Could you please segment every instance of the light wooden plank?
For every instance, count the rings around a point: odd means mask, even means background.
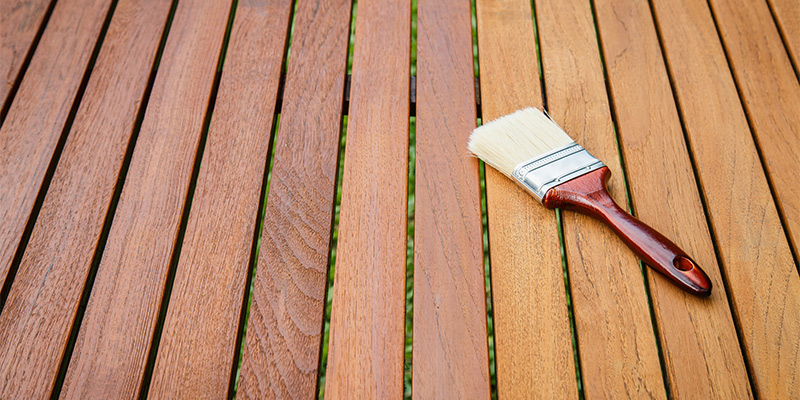
[[[403,393],[404,336],[408,156],[410,35],[411,7],[407,1],[395,0],[387,1],[363,0],[358,3],[346,150],[343,176],[339,231],[334,281],[325,394],[326,398],[401,398]]]
[[[563,212],[562,217],[567,259],[584,388],[585,398],[667,398],[642,275],[636,257],[610,228],[587,216],[571,212]],[[626,204],[625,188],[610,111],[590,2],[583,0],[568,1],[545,0],[535,2],[540,39],[548,108],[549,113],[577,142],[605,163],[612,173],[607,183],[608,191],[623,208]]]
[[[627,165],[631,194],[638,216],[669,237],[692,256],[710,277],[714,288],[710,298],[702,299],[687,294],[649,270],[648,277],[668,375],[674,397],[695,398],[741,398],[749,396],[748,379],[721,277],[683,134],[649,6],[645,3],[633,0],[595,0],[600,38],[603,44],[610,87],[615,106],[621,145]]]
[[[170,7],[170,1],[123,0],[119,2],[73,125],[21,262],[8,302],[0,318],[0,374],[3,378],[1,398],[33,398],[49,396],[54,384],[108,211],[145,90]]]
[[[796,250],[800,247],[800,165],[800,86],[766,3],[735,0],[714,0],[710,3],[746,112],[750,118],[751,127],[760,150],[763,164],[770,179],[778,208],[782,211],[789,239]],[[779,289],[777,297],[770,299],[762,315],[750,315],[752,311],[746,306],[738,309],[743,325],[744,340],[754,372],[754,381],[761,395],[766,398],[800,398],[800,377],[796,372],[800,367],[800,320],[790,317],[788,323],[778,321],[791,315],[800,316],[800,278],[789,263],[775,267],[786,289]],[[765,320],[772,320],[771,333],[766,333],[760,328]],[[778,315],[769,315],[776,307],[780,310]],[[733,292],[738,301],[739,292]]]
[[[743,102],[746,111],[750,118],[757,143],[760,148],[764,166],[771,181],[777,204],[784,217],[789,238],[796,249],[800,246],[800,181],[796,178],[800,167],[800,82],[797,78],[766,3],[735,0],[716,0],[710,2]],[[795,384],[800,385],[800,378]]]
[[[40,29],[46,15],[47,10],[51,4],[51,0],[13,0],[0,3],[0,76],[2,80],[0,84],[0,109],[6,106],[6,102],[10,101],[9,94],[19,77],[22,65],[33,49],[33,43],[37,33]]]
[[[0,131],[0,148],[3,152],[0,162],[0,222],[0,280],[5,281],[27,224],[73,103],[110,6],[111,0],[95,0],[91,1],[65,0],[56,5],[41,39]]]
[[[269,144],[292,1],[267,3],[238,3],[220,85],[196,186],[157,357],[154,368],[150,392],[158,397],[221,398],[227,396],[232,371],[242,309],[252,252],[261,192],[267,161]]]
[[[238,397],[259,399],[268,398],[310,398],[315,394],[321,340],[335,185],[350,15],[350,1],[327,2],[316,10],[312,2],[298,3],[279,131],[275,140],[275,151],[250,314],[246,335]],[[292,2],[285,2],[286,18]],[[317,65],[326,68],[308,68]]]
[[[82,370],[92,373],[86,385],[99,391],[98,397],[119,398],[134,398],[139,395],[170,262],[173,252],[202,130],[228,16],[230,5],[222,2],[180,1],[177,6],[130,164],[76,343],[74,355],[79,379]],[[83,386],[79,380],[74,383]]]
[[[505,399],[553,398],[564,399],[577,398],[577,385],[556,220],[554,213],[544,207],[502,174],[486,166],[486,182],[489,241],[491,263],[498,397]],[[541,107],[542,103],[530,2],[523,0],[476,0],[483,121],[488,121],[528,106]]]
[[[471,12],[469,2],[444,2],[436,0],[423,0],[418,3],[418,26],[417,67],[415,217],[414,233],[413,396],[418,399],[449,398],[490,398],[490,389],[480,194],[479,165],[477,159],[469,155],[464,146],[476,124],[476,114],[471,31]]]
[[[655,0],[654,5],[670,70],[674,79],[674,87],[696,165],[723,268],[726,274],[735,313],[738,318],[754,381],[760,395],[768,397],[798,394],[798,379],[790,366],[797,365],[800,350],[797,345],[800,326],[800,279],[767,182],[713,19],[707,4],[690,1],[667,1]]]
[[[777,26],[781,30],[783,38],[786,42],[786,50],[793,59],[795,68],[800,68],[800,2],[793,0],[767,0],[771,7]]]

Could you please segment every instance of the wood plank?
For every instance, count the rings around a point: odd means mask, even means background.
[[[175,12],[147,108],[97,273],[78,336],[74,353],[74,380],[75,387],[64,394],[82,397],[82,374],[87,371],[87,388],[98,391],[100,397],[119,398],[134,398],[138,396],[166,281],[167,272],[173,252],[207,109],[230,6],[222,2],[180,1]]]
[[[0,77],[4,78],[0,84],[0,109],[6,106],[6,102],[10,101],[10,92],[19,78],[19,74],[23,63],[33,49],[33,42],[44,21],[47,12],[52,0],[14,0],[0,3]]]
[[[223,148],[216,150],[210,136],[206,152],[210,163],[204,160],[196,193],[180,262],[154,374],[153,384],[166,388],[173,385],[176,377],[186,386],[223,397],[227,386],[212,388],[205,381],[210,377],[218,376],[222,385],[230,376],[234,341],[250,253],[255,219],[266,160],[267,137],[262,137],[260,153],[249,155],[230,154],[227,163],[238,163],[240,171],[227,171],[218,168],[223,163],[215,153],[228,151]],[[281,158],[274,161],[268,204],[275,205],[275,196],[295,196],[303,191],[298,187],[305,183],[319,193],[326,185],[329,193],[313,203],[328,204],[327,219],[320,222],[318,242],[324,250],[317,284],[320,300],[324,298],[326,270],[335,180],[336,159],[349,27],[349,3],[327,4],[315,10],[309,1],[298,5],[291,60],[277,146]],[[209,135],[224,129],[236,120],[250,117],[233,114],[235,109],[248,108],[266,116],[274,111],[276,90],[281,67],[292,2],[284,1],[267,9],[238,9],[217,107]],[[256,348],[256,367],[247,347],[239,397],[266,398],[271,391],[259,392],[258,379],[276,375],[276,361]],[[270,94],[269,102],[244,93],[232,92],[227,95],[253,99],[244,104],[226,103],[225,90],[239,90],[245,84],[226,87],[226,74],[235,74],[261,80],[264,73],[254,74],[246,70],[265,63],[259,59],[269,58],[271,82],[269,88],[252,85],[256,91]],[[235,236],[231,244],[240,246],[241,255],[237,264],[235,284],[213,265],[228,263],[232,256],[217,255],[226,234],[217,238],[202,238],[230,223],[249,228]],[[252,187],[247,201],[248,213],[231,221],[230,211],[215,215],[211,213],[242,183],[235,179],[226,184],[226,176],[248,176]],[[261,259],[268,250],[267,236],[277,234],[279,238],[301,238],[282,221],[278,226],[272,222],[264,223]],[[317,322],[317,341],[307,349],[296,349],[314,354],[304,367],[317,368],[324,299],[315,315],[306,317]],[[326,170],[295,165],[287,167],[283,160],[294,155],[307,142],[305,160],[326,161]],[[339,48],[340,62],[328,69],[306,68],[298,70],[298,66],[326,64],[333,52],[326,40]],[[312,394],[316,386],[316,372],[312,380],[290,389],[292,394]],[[218,341],[222,332],[229,341],[225,348],[207,342],[199,353],[195,346],[205,340]],[[259,135],[269,134],[272,120],[265,120],[261,126],[245,128]],[[290,194],[283,182],[285,175],[303,177]],[[288,267],[260,263],[257,272],[263,274],[272,268],[280,272]],[[261,54],[240,68],[238,59],[252,53]],[[300,213],[304,206],[300,203],[286,207],[291,214]],[[297,287],[289,283],[280,287],[274,299],[279,302],[280,292]],[[245,340],[258,343],[257,329],[252,329]],[[311,134],[326,133],[323,139],[305,136],[302,127]],[[254,305],[249,321],[262,318]],[[327,149],[315,148],[310,143],[327,141]],[[271,38],[268,49],[254,38]],[[303,316],[287,316],[284,322],[290,324]],[[267,221],[272,221],[273,210],[267,205]],[[216,361],[221,353],[227,357],[223,365]],[[219,199],[209,198],[203,192],[213,193]],[[314,121],[324,121],[324,126],[313,126]],[[284,330],[274,327],[273,336]],[[289,396],[288,392],[278,392],[277,396]],[[216,289],[220,286],[234,286],[225,290]],[[198,309],[195,304],[210,303]],[[226,321],[224,329],[217,320]],[[248,16],[262,15],[259,20]],[[196,390],[194,396],[205,394]],[[202,240],[205,246],[194,244]]]
[[[415,218],[414,234],[413,395],[419,399],[444,398],[490,398],[490,389],[480,194],[479,161],[464,151],[464,146],[476,124],[475,92],[473,68],[470,2],[447,2],[423,0],[418,3],[418,47],[417,68]]]
[[[297,6],[290,58],[284,93],[279,130],[275,139],[273,163],[261,237],[261,245],[253,288],[251,307],[245,339],[241,373],[237,397],[258,399],[269,398],[312,398],[316,395],[329,260],[342,118],[341,113],[346,70],[351,11],[351,1],[328,1],[317,10],[313,2],[301,1]]]
[[[343,176],[339,231],[334,281],[325,394],[326,398],[402,398],[403,392],[404,336],[408,153],[411,6],[407,1],[396,0],[388,1],[363,0],[358,3],[346,150]]]
[[[762,162],[770,179],[777,206],[782,213],[790,242],[796,250],[800,248],[800,182],[797,175],[800,170],[800,86],[767,5],[760,2],[753,3],[736,0],[715,0],[710,3],[737,85],[757,143],[760,149]],[[776,268],[785,280],[780,282],[786,286],[785,292],[765,305],[764,314],[753,317],[749,315],[750,309],[738,309],[744,328],[744,339],[755,375],[754,379],[760,393],[764,398],[800,398],[800,376],[794,372],[800,370],[800,322],[790,316],[787,324],[774,320],[772,336],[767,338],[758,330],[764,320],[800,314],[800,277],[792,271],[791,261]],[[766,315],[776,306],[783,309],[780,316]],[[793,298],[787,301],[781,296]]]
[[[766,397],[786,398],[797,397],[798,381],[791,366],[796,366],[800,352],[797,345],[800,329],[800,279],[784,232],[733,80],[708,5],[690,1],[667,1],[655,0],[654,5],[673,82],[707,207],[717,246],[750,363],[751,373],[759,395]]]
[[[170,6],[170,1],[123,0],[119,2],[74,122],[23,257],[6,306],[0,318],[0,376],[4,377],[0,398],[33,398],[49,396],[54,384],[108,211],[150,74]]]
[[[48,27],[42,37],[0,131],[0,147],[4,153],[0,161],[0,223],[0,281],[5,282],[44,179],[81,82],[110,6],[112,0],[94,0],[89,2],[76,0],[65,0],[56,5],[49,20]]]
[[[800,181],[796,178],[800,167],[800,82],[797,78],[766,3],[753,3],[736,0],[716,0],[709,3],[714,14],[731,67],[762,156],[764,166],[770,179],[779,209],[783,214],[786,230],[796,250],[800,244]],[[800,386],[800,378],[796,384]]]
[[[237,12],[227,57],[196,188],[161,342],[151,388],[164,396],[162,377],[168,372],[171,377],[170,385],[189,387],[181,394],[191,397],[224,397],[227,393],[250,257],[269,142],[282,61],[284,38],[288,29],[290,1],[272,6],[242,3]],[[86,352],[84,359],[95,358],[97,352]],[[165,366],[163,359],[178,360]],[[203,381],[191,381],[201,375]],[[84,336],[89,342],[97,339]]]
[[[783,38],[786,42],[786,49],[793,61],[795,68],[800,68],[800,3],[795,0],[767,0],[771,7],[777,26],[781,30]]]
[[[648,300],[637,258],[607,226],[587,216],[571,212],[563,212],[562,218],[573,305],[585,396],[589,398],[666,398],[657,347],[650,316]],[[624,180],[619,159],[592,14],[591,3],[586,1],[545,1],[535,2],[549,113],[576,141],[606,164],[612,174],[607,183],[608,191],[621,206],[626,204]]]
[[[649,6],[645,3],[633,0],[596,0],[598,26],[617,117],[617,128],[628,171],[631,194],[638,216],[669,237],[694,258],[709,276],[714,287],[710,298],[702,299],[687,294],[651,271],[647,272],[667,372],[673,397],[704,398],[742,398],[750,396],[747,375],[720,272],[696,183]]]
[[[490,167],[486,167],[486,188],[492,283],[498,396],[505,399],[554,398],[564,399],[577,398],[577,386],[556,219],[553,211],[548,210],[506,177]],[[488,121],[528,106],[541,107],[542,103],[530,2],[523,0],[476,0],[483,121]]]

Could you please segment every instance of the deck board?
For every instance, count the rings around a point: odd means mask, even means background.
[[[253,286],[251,309],[246,333],[238,397],[258,399],[271,398],[312,398],[316,393],[327,284],[331,232],[333,220],[342,108],[351,12],[349,1],[326,2],[324,7],[315,10],[312,2],[302,1],[297,5],[279,128],[274,141],[274,154],[261,238],[261,243]],[[327,68],[307,67],[323,65]]]
[[[632,200],[637,215],[680,245],[708,274],[714,286],[711,298],[703,299],[681,293],[680,289],[654,272],[647,271],[655,315],[672,393],[692,397],[712,397],[710,389],[719,383],[725,387],[739,385],[739,390],[746,392],[741,386],[747,379],[736,333],[710,236],[692,167],[649,6],[645,3],[628,0],[595,0],[600,37],[603,46],[611,93],[614,100],[620,144],[626,163]]]
[[[785,40],[786,50],[793,61],[796,74],[800,73],[797,68],[800,68],[800,3],[795,0],[766,0],[771,7],[776,24],[781,31],[783,40]]]
[[[790,60],[766,3],[735,0],[716,0],[710,2],[728,59],[760,153],[761,158],[771,184],[774,195],[785,222],[784,227],[795,250],[800,246],[800,182],[797,178],[800,167],[800,81],[796,80]],[[798,390],[796,394],[800,397],[800,379],[797,380]],[[800,363],[794,366],[800,368]]]
[[[13,0],[0,3],[0,76],[3,80],[0,84],[0,111],[13,99],[9,97],[14,86],[20,77],[21,69],[27,57],[35,51],[34,41],[44,22],[49,7],[51,7],[52,0]]]
[[[272,3],[238,2],[223,70],[187,225],[153,375],[152,387],[177,385],[192,388],[179,394],[193,397],[226,397],[234,363],[240,320],[250,268],[259,205],[265,173],[285,42],[290,20],[291,0]]]
[[[230,4],[180,1],[176,9],[131,160],[78,336],[77,343],[85,342],[88,360],[104,373],[94,376],[112,398],[133,398],[139,395],[156,322],[194,165],[215,73]]]
[[[131,137],[170,6],[170,1],[144,3],[136,0],[119,1],[116,11],[129,18],[112,18],[110,29],[98,58],[73,125],[21,262],[6,308],[0,317],[3,341],[3,376],[19,376],[3,382],[19,384],[15,392],[5,387],[0,398],[49,396],[64,352],[112,199],[117,181]],[[83,381],[84,394],[91,392],[89,382]],[[67,384],[67,389],[77,389]]]
[[[661,31],[668,67],[672,74],[674,88],[705,200],[708,215],[727,282],[756,388],[760,395],[781,394],[791,395],[797,388],[797,380],[792,369],[783,366],[796,364],[799,355],[800,321],[800,279],[744,112],[708,4],[689,1],[654,0],[656,18]],[[714,389],[731,391],[727,396],[744,397],[750,388],[740,384],[743,380],[741,372],[724,383],[713,385]],[[726,377],[734,364],[726,363],[720,369],[720,377]],[[785,379],[774,379],[775,374],[790,374]]]
[[[173,397],[309,398],[313,397],[420,398],[800,398],[800,274],[796,260],[800,236],[800,76],[800,3],[794,0],[570,0],[476,0],[477,44],[473,42],[469,1],[419,0],[417,32],[412,29],[412,5],[401,0],[360,0],[356,19],[354,1],[10,0],[0,2],[0,313],[0,398]],[[484,123],[524,107],[545,107],[564,129],[611,168],[610,194],[624,207],[626,184],[634,213],[685,249],[707,272],[715,288],[709,298],[693,297],[645,267],[610,231],[586,217],[564,211],[561,220],[503,175],[486,165],[486,215],[481,215],[480,164],[466,152],[466,143],[479,115]],[[414,198],[409,193],[409,116],[416,116]],[[342,192],[338,243],[332,243],[338,173]],[[352,85],[348,85],[348,37],[355,31]],[[415,272],[411,305],[405,279],[411,256]],[[411,76],[414,31],[418,40],[417,77]],[[321,359],[325,324],[331,326],[326,360]],[[484,254],[489,254],[491,276],[484,278]],[[403,346],[408,329],[413,329],[412,349]],[[477,46],[479,70],[473,68],[473,46]],[[342,125],[349,118],[345,150]]]
[[[110,6],[112,0],[93,0],[89,2],[65,0],[54,8],[47,27],[41,39],[0,130],[0,147],[4,153],[0,161],[0,223],[0,281],[6,281],[14,257],[34,208],[36,200],[60,140],[72,106]],[[61,49],[71,49],[67,53]]]
[[[777,208],[781,211],[788,238],[796,252],[800,243],[800,144],[800,83],[796,80],[789,57],[771,17],[767,4],[758,2],[752,4],[736,0],[714,0],[710,2],[732,71],[760,153],[760,157],[770,181]],[[776,302],[788,298],[777,316],[765,311],[765,315],[760,317],[771,321],[770,327],[765,330],[754,328],[749,321],[744,340],[750,355],[756,385],[763,398],[800,398],[800,376],[796,373],[800,368],[800,321],[787,316],[800,315],[800,278],[792,270],[791,262],[775,267],[777,282],[786,288],[777,290]],[[750,319],[747,312],[740,309],[740,318]],[[786,322],[780,321],[788,317]]]
[[[493,304],[498,397],[506,399],[552,398],[573,399],[578,397],[577,384],[556,218],[554,212],[545,208],[506,177],[486,165],[486,190]],[[476,0],[482,119],[486,122],[528,106],[542,107],[542,96],[538,73],[531,4],[528,0]]]
[[[563,231],[569,275],[585,396],[589,398],[667,398],[642,275],[637,258],[609,227],[587,216],[566,211],[562,215]],[[622,207],[626,208],[625,184],[619,157],[595,31],[590,1],[537,1],[535,5],[540,38],[548,111],[573,139],[602,161],[612,172],[607,184],[609,192]]]
[[[479,163],[464,150],[469,136],[476,123],[475,87],[472,81],[473,67],[470,7],[468,2],[444,2],[437,0],[422,0],[418,7],[418,34],[415,173],[413,348],[413,396],[419,399],[448,398],[490,398],[490,386],[481,207]]]
[[[404,336],[407,210],[411,6],[407,1],[397,0],[385,1],[363,0],[358,3],[356,21],[351,91],[340,210],[340,218],[334,281],[325,390],[325,398],[400,398],[403,393]]]

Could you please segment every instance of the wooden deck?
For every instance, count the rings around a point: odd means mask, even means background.
[[[213,0],[1,0],[0,9],[0,221],[0,399],[73,398],[362,398],[366,399],[547,398],[800,399],[800,3],[796,0],[390,0]],[[610,230],[580,214],[548,211],[501,174],[468,155],[465,142],[474,126],[527,106],[541,107],[613,171],[609,189],[615,199],[685,249],[709,274],[715,288],[708,299],[691,296],[643,266]]]

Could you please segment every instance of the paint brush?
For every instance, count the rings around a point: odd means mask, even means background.
[[[513,180],[548,208],[559,208],[578,212],[592,217],[608,225],[645,264],[666,277],[683,289],[698,296],[709,296],[712,286],[710,280],[703,270],[683,251],[671,241],[655,230],[630,215],[616,204],[604,186],[611,172],[601,161],[591,155],[545,114],[534,108],[527,108],[500,118],[475,129],[471,135],[468,146],[471,152],[486,163]]]

